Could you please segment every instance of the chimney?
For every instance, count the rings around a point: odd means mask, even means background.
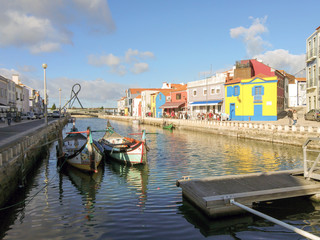
[[[227,72],[226,83],[229,82],[230,78],[230,74],[231,73]]]

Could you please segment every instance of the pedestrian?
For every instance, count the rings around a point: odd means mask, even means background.
[[[8,125],[11,125],[11,122],[12,118],[11,120],[12,115],[11,117],[11,113],[9,110],[7,113],[7,119]]]
[[[297,112],[295,109],[293,112],[293,125],[296,125],[298,117]]]
[[[289,121],[289,126],[291,127],[292,126],[293,118],[293,113],[292,109],[289,109],[287,114]]]

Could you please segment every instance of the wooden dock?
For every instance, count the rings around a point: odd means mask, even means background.
[[[230,203],[231,199],[249,207],[252,207],[253,203],[302,196],[308,196],[320,193],[320,182],[315,180],[307,180],[303,174],[303,169],[296,169],[294,170],[290,170],[274,172],[248,174],[242,175],[235,175],[223,176],[200,179],[190,179],[186,178],[182,180],[177,180],[177,186],[182,188],[182,194],[205,213],[210,217],[217,217],[237,214],[243,212],[242,209]]]

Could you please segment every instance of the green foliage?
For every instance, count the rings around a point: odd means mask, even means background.
[[[51,110],[55,110],[56,108],[56,106],[54,102],[51,108]]]
[[[102,106],[99,108],[102,110],[105,108]]]

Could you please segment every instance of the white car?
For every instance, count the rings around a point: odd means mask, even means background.
[[[60,115],[59,111],[53,111],[52,116],[54,118],[59,118],[60,116]]]

